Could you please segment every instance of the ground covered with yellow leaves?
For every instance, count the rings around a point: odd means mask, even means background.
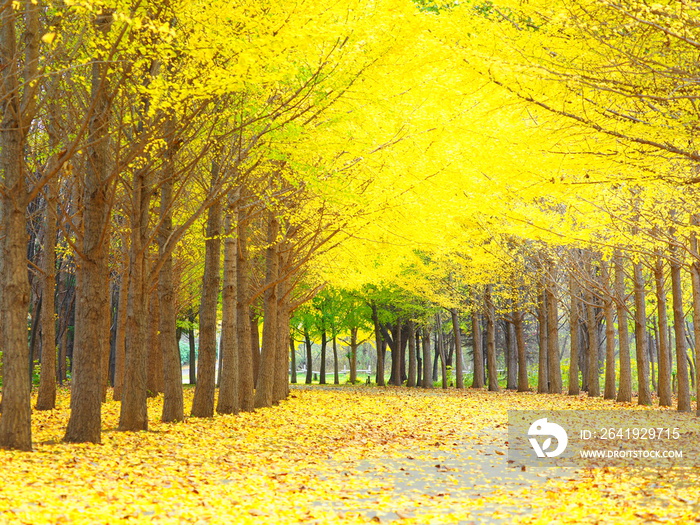
[[[208,419],[190,418],[179,424],[153,423],[149,432],[127,433],[117,432],[118,404],[110,401],[104,407],[104,429],[102,445],[80,445],[60,443],[68,417],[68,393],[61,392],[57,411],[33,414],[35,451],[30,453],[0,451],[0,523],[338,523],[397,522],[409,524],[446,523],[686,523],[700,520],[700,471],[689,468],[631,470],[627,469],[510,469],[505,457],[507,409],[610,409],[621,405],[579,397],[474,391],[419,391],[415,389],[358,387],[320,388],[293,388],[291,397],[279,406],[252,413]],[[152,417],[160,413],[159,399],[152,399],[148,408]]]

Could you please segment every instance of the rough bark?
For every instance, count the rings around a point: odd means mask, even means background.
[[[87,158],[82,196],[82,223],[81,260],[76,272],[76,322],[72,364],[71,411],[64,440],[70,442],[88,442],[99,443],[101,438],[101,406],[102,402],[101,371],[102,345],[106,344],[101,329],[107,298],[104,284],[108,279],[108,265],[105,236],[109,223],[111,209],[108,161],[109,153],[109,119],[108,66],[103,60],[95,59],[92,64],[91,81],[91,101],[94,109],[88,128]],[[95,28],[105,36],[111,27],[112,13],[104,10],[96,17]]]
[[[161,182],[160,218],[161,222],[158,238],[159,254],[162,260],[162,264],[158,277],[158,294],[160,306],[159,334],[163,363],[163,384],[164,398],[161,419],[164,422],[184,421],[184,405],[182,381],[182,372],[179,343],[177,332],[177,316],[175,308],[175,290],[173,274],[173,258],[171,253],[166,253],[166,244],[173,230],[172,219],[173,190],[174,168],[174,151],[172,146],[168,151],[168,160]],[[194,362],[190,365],[194,369]]]
[[[487,312],[487,359],[488,391],[500,391],[498,380],[497,363],[495,339],[495,324],[496,318],[495,308],[491,294],[491,284],[486,287],[485,299]]]
[[[527,369],[527,361],[525,339],[524,329],[523,325],[524,319],[524,313],[522,312],[515,306],[513,311],[514,327],[518,364],[518,383],[517,388],[519,392],[525,392],[530,390]]]
[[[196,385],[196,365],[197,349],[195,337],[194,323],[196,319],[194,311],[190,311],[190,314],[188,318],[190,324],[188,332],[189,354],[189,385]]]
[[[376,378],[376,384],[379,386],[385,386],[385,375],[384,354],[382,350],[382,337],[378,317],[378,313],[376,304],[372,303],[371,307],[375,333],[377,355]]]
[[[276,241],[279,226],[278,219],[271,212],[268,219],[266,259],[266,267],[265,284],[267,288],[264,297],[264,318],[262,352],[256,385],[255,400],[255,407],[259,408],[271,406],[273,401],[274,370],[277,359],[276,354],[277,349],[276,334],[278,328],[277,319],[277,313],[278,286],[274,283],[278,280],[279,268],[278,245]]]
[[[56,209],[58,197],[58,179],[53,179],[47,186],[47,201],[45,219],[44,253],[42,263],[42,282],[43,312],[41,318],[42,349],[41,356],[41,374],[38,395],[36,405],[36,410],[51,410],[55,408],[56,394],[56,328],[55,311],[56,261],[55,249],[57,238],[57,224]]]
[[[474,372],[472,384],[472,388],[483,388],[485,385],[484,376],[485,378],[484,367],[484,357],[481,325],[479,312],[474,311],[471,318],[472,324],[473,352],[474,365],[473,368]]]
[[[291,384],[297,384],[296,355],[295,341],[290,334],[289,342],[290,356],[291,360],[290,379]]]
[[[685,320],[683,308],[682,282],[681,271],[681,262],[678,258],[678,254],[675,249],[671,259],[672,303],[673,308],[677,379],[678,388],[677,397],[677,410],[681,412],[687,412],[691,411],[690,389],[687,360],[685,325]]]
[[[221,202],[217,202],[208,209],[205,249],[205,261],[202,294],[200,308],[199,353],[197,364],[197,379],[191,412],[193,417],[212,417],[214,413],[217,345],[216,336],[218,295],[219,291],[220,269],[222,207]],[[214,167],[214,178],[218,169]]]
[[[239,360],[237,340],[236,287],[237,242],[233,234],[235,228],[231,212],[227,212],[224,221],[224,255],[222,305],[221,343],[220,347],[221,359],[220,387],[216,410],[219,414],[235,414],[240,411],[239,394]]]
[[[278,403],[287,398],[289,391],[288,373],[289,369],[289,354],[286,350],[288,341],[290,336],[290,302],[289,298],[290,288],[290,280],[291,276],[287,276],[278,284],[277,317],[276,342],[277,346],[275,354],[277,360],[274,372],[273,397],[273,403]],[[290,249],[286,242],[280,251],[279,258],[279,273],[282,273],[284,269],[288,267],[290,258]]]
[[[664,284],[664,273],[663,260],[660,254],[657,254],[654,269],[655,286],[657,305],[657,314],[659,331],[658,344],[658,359],[659,363],[658,372],[658,384],[657,386],[660,406],[672,406],[671,364],[669,344],[667,335],[669,329],[668,325],[666,292]]]
[[[627,298],[625,287],[625,272],[622,258],[617,251],[614,256],[615,276],[615,292],[617,313],[619,346],[620,374],[617,396],[617,402],[631,402],[632,396],[632,383],[631,366],[626,298]]]
[[[355,384],[357,381],[357,358],[358,338],[357,340],[358,332],[358,327],[352,327],[350,331],[350,375],[349,379],[351,384]]]
[[[446,365],[447,367],[445,350],[444,341],[444,336],[442,328],[442,321],[439,312],[436,315],[436,323],[437,345],[438,352],[440,360],[441,373],[442,381],[442,388],[445,389],[448,387],[447,372]]]
[[[334,384],[340,384],[339,377],[339,363],[338,354],[337,341],[337,337],[334,333],[332,340],[332,344],[334,363],[333,362],[334,376]]]
[[[580,319],[580,287],[572,272],[569,278],[570,310],[570,359],[568,381],[568,395],[576,396],[580,394],[579,372],[579,347],[580,343],[579,339]]]
[[[255,388],[257,388],[257,383],[259,376],[261,358],[259,324],[260,319],[252,306],[248,310],[248,323],[250,328],[248,333],[250,342],[251,352],[253,359],[253,375],[255,382]]]
[[[590,290],[587,294],[587,300],[588,304],[586,305],[587,317],[588,340],[587,355],[587,375],[588,397],[600,397],[599,369],[598,354],[600,342],[599,340],[598,321],[596,314],[596,297]]]
[[[547,325],[547,358],[549,385],[549,393],[562,393],[562,380],[559,349],[558,324],[558,312],[555,276],[555,267],[550,263],[549,274],[545,291],[546,295]]]
[[[288,323],[286,312],[284,311],[285,307],[280,300],[278,304],[278,317],[277,315],[278,328],[276,333],[277,339],[277,347],[275,355],[277,360],[274,371],[273,392],[273,404],[277,404],[288,396],[288,390],[289,382],[288,378],[289,362],[289,356],[286,342],[288,339],[289,331],[284,324]]]
[[[313,367],[312,344],[308,327],[304,327],[304,340],[306,352],[306,366],[307,368],[305,380],[305,384],[312,384],[313,378]]]
[[[641,262],[633,262],[634,299],[635,301],[635,334],[637,366],[639,388],[638,395],[638,405],[649,405],[652,403],[651,394],[649,386],[649,368],[646,335],[646,295],[644,287],[644,281]]]
[[[147,276],[148,272],[147,245],[147,235],[150,199],[146,172],[140,169],[134,176],[133,185],[129,271],[129,282],[127,314],[127,340],[124,382],[121,400],[119,430],[128,431],[148,430],[147,397],[147,380],[148,356],[147,335],[148,327],[146,321],[149,299]]]
[[[324,326],[321,333],[321,344],[320,359],[319,380],[319,384],[326,384],[326,363],[327,357],[326,353],[328,340],[326,330]]]
[[[415,387],[417,384],[417,371],[416,348],[415,328],[415,324],[413,321],[409,321],[408,326],[408,370],[407,387]]]
[[[236,205],[237,225],[237,241],[236,290],[236,308],[237,340],[239,360],[239,395],[240,411],[249,412],[254,410],[254,387],[255,381],[251,341],[250,324],[248,317],[249,310],[248,303],[248,260],[247,237],[247,218],[242,205],[242,201],[239,197]]]
[[[149,294],[148,322],[146,329],[147,353],[147,397],[154,397],[163,392],[163,357],[161,345],[161,341],[159,336],[160,326],[161,308],[159,302],[158,287],[156,286]],[[172,334],[171,343],[174,338],[174,334]]]
[[[430,338],[429,328],[425,325],[422,329],[422,343],[423,365],[423,375],[421,385],[424,388],[433,388],[432,375],[429,364],[431,359]]]
[[[122,391],[124,387],[124,371],[126,360],[126,314],[129,296],[129,273],[127,268],[123,270],[119,284],[119,300],[117,304],[117,332],[116,339],[114,343],[114,390],[111,397],[116,401],[121,401]]]
[[[604,260],[601,264],[601,276],[603,289],[606,290],[606,295],[603,300],[603,307],[605,323],[606,343],[605,377],[604,390],[604,399],[614,400],[616,396],[615,357],[615,348],[614,305],[614,301],[610,284],[609,264]]]
[[[460,389],[464,388],[464,379],[463,375],[464,371],[464,360],[462,350],[462,345],[461,332],[459,324],[459,315],[456,309],[451,309],[451,315],[455,342],[456,362],[455,360],[456,372],[455,376],[456,380],[456,388]]]
[[[549,393],[549,370],[547,361],[548,353],[548,337],[547,320],[546,295],[543,288],[538,297],[537,311],[538,327],[538,342],[539,346],[538,361],[538,393]]]
[[[695,359],[696,414],[700,417],[700,253],[698,250],[698,243],[696,234],[692,234],[690,238],[690,248],[693,259],[690,268],[691,272],[692,292],[693,318],[694,351]],[[700,215],[695,214],[691,216],[691,225],[696,226],[700,226]]]
[[[516,344],[514,327],[511,320],[504,320],[504,330],[506,354],[506,388],[512,390],[517,390],[517,380],[518,362]]]

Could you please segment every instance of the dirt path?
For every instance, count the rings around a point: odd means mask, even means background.
[[[330,460],[309,471],[310,476],[318,476],[320,482],[347,484],[342,499],[331,502],[326,500],[314,502],[316,508],[335,511],[339,516],[355,517],[361,521],[385,523],[392,522],[483,524],[505,524],[536,513],[529,496],[533,488],[541,488],[552,478],[575,479],[577,474],[574,468],[562,468],[552,469],[511,467],[507,459],[507,434],[504,428],[466,428],[462,440],[447,444],[437,443],[435,448],[408,450],[394,456],[341,462]],[[342,390],[342,387],[326,386],[299,387],[301,389]]]

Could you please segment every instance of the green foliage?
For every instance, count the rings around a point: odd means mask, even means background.
[[[438,2],[434,0],[412,0],[417,6],[420,11],[429,13],[438,14],[442,11],[452,9],[460,4],[456,1]]]

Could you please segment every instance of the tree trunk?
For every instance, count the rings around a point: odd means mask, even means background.
[[[691,252],[693,259],[691,265],[692,298],[693,310],[693,327],[695,347],[695,361],[696,365],[695,369],[696,377],[695,383],[696,391],[696,416],[700,416],[700,254],[698,250],[698,243],[696,234],[691,234],[690,240],[691,246]],[[694,227],[700,225],[700,215],[695,214],[691,216],[691,223]]]
[[[472,323],[473,353],[474,366],[473,367],[473,375],[472,388],[482,388],[485,386],[484,379],[485,375],[484,370],[484,357],[482,335],[480,316],[476,311],[473,311],[471,319]]]
[[[434,353],[432,371],[432,379],[433,383],[437,382],[438,378],[438,370],[440,359],[439,351],[438,338],[437,332],[435,332],[433,343],[434,347]]]
[[[290,380],[291,384],[297,384],[297,376],[296,352],[294,339],[290,333],[289,343],[291,364],[290,371]]]
[[[28,379],[29,348],[27,338],[27,316],[30,290],[27,272],[26,252],[27,248],[25,218],[25,176],[23,168],[23,137],[18,94],[18,74],[15,70],[15,11],[13,7],[5,7],[0,28],[0,62],[9,69],[4,74],[2,92],[8,99],[0,99],[2,122],[0,126],[0,170],[4,174],[2,200],[2,221],[4,240],[2,247],[2,304],[1,331],[3,354],[3,378],[2,415],[0,419],[0,447],[9,449],[32,450],[31,427],[31,383]]]
[[[555,268],[554,264],[550,262],[550,274],[547,280],[547,285],[545,289],[546,297],[547,323],[547,356],[549,387],[549,393],[562,393],[562,381],[560,361],[558,329],[558,309],[557,302]]]
[[[659,406],[672,406],[671,377],[671,364],[669,344],[667,336],[668,332],[667,305],[664,283],[664,276],[663,259],[657,252],[654,270],[655,285],[657,305],[657,312],[659,332],[658,343],[658,359],[659,363],[658,372],[659,374],[658,383]]]
[[[580,343],[579,339],[580,319],[580,287],[572,272],[569,278],[570,308],[570,360],[568,380],[568,395],[576,396],[580,394],[579,373],[579,347]]]
[[[305,384],[312,384],[313,378],[313,365],[312,361],[313,357],[312,352],[312,344],[308,328],[304,327],[304,337],[306,352],[306,363],[307,369],[305,381]]]
[[[236,311],[237,341],[239,360],[239,402],[241,411],[249,412],[254,410],[254,387],[255,381],[249,317],[248,296],[248,260],[246,216],[242,204],[242,193],[236,204],[237,221],[237,248],[236,253],[237,257],[236,272]]]
[[[415,328],[415,324],[413,321],[409,321],[408,326],[408,370],[407,387],[415,387],[417,383],[417,374],[416,347]]]
[[[128,431],[148,430],[147,397],[147,377],[148,355],[147,332],[149,328],[146,322],[149,301],[148,284],[148,256],[147,234],[149,214],[149,194],[145,170],[139,170],[134,174],[132,203],[130,257],[129,270],[129,292],[127,311],[127,343],[124,382],[121,403],[119,430]]]
[[[530,390],[527,369],[527,359],[525,341],[525,337],[523,325],[524,317],[524,313],[520,312],[516,304],[513,312],[515,336],[518,362],[518,392],[526,392]]]
[[[163,356],[159,334],[160,330],[160,324],[161,308],[159,302],[158,287],[156,282],[156,287],[149,294],[148,321],[146,329],[147,335],[146,339],[147,343],[147,397],[154,397],[163,392]],[[174,339],[174,334],[171,334],[170,345]]]
[[[394,346],[392,349],[392,375],[391,373],[390,383],[396,386],[402,386],[401,371],[401,366],[402,358],[401,354],[402,340],[402,325],[400,321],[397,321],[396,330],[394,338]]]
[[[439,311],[436,315],[436,322],[437,344],[438,351],[440,360],[442,381],[442,388],[446,389],[448,386],[446,363],[446,357],[444,343],[444,337],[442,327],[442,323]]]
[[[539,345],[538,364],[538,393],[549,393],[549,370],[547,361],[548,353],[548,337],[546,299],[546,295],[543,287],[538,297],[537,311],[538,321],[538,341]]]
[[[374,325],[376,344],[377,353],[376,384],[379,386],[385,386],[385,374],[384,355],[382,349],[382,337],[378,317],[378,313],[376,305],[373,302],[371,306]]]
[[[624,264],[619,252],[620,251],[616,251],[614,256],[615,274],[615,290],[617,314],[618,326],[619,348],[620,364],[620,376],[617,397],[617,402],[631,402],[632,396],[632,381],[627,312],[626,301],[625,279]]]
[[[681,271],[681,263],[678,257],[677,250],[674,249],[671,260],[672,301],[673,305],[677,376],[678,384],[677,410],[681,412],[687,412],[691,411],[690,389],[688,373],[685,328],[685,321],[683,307],[682,282]]]
[[[189,347],[189,385],[196,385],[196,373],[197,349],[195,337],[194,323],[196,319],[193,311],[190,311],[189,320],[190,325],[188,333]]]
[[[422,384],[423,388],[432,388],[433,384],[431,371],[429,365],[431,359],[430,340],[430,334],[426,325],[422,329],[422,342],[423,364],[423,373]]]
[[[271,406],[273,402],[274,371],[277,360],[276,355],[277,348],[276,333],[278,329],[277,313],[278,286],[274,283],[278,280],[279,268],[278,246],[276,241],[278,230],[278,218],[270,211],[268,221],[266,259],[266,271],[265,280],[267,288],[264,298],[264,318],[262,352],[256,385],[255,400],[255,407],[259,408]]]
[[[277,347],[275,352],[276,362],[274,373],[273,396],[273,403],[276,404],[287,398],[289,391],[288,375],[289,369],[289,354],[286,350],[288,341],[290,336],[290,310],[289,299],[290,285],[287,277],[278,284],[277,317],[276,340]],[[279,255],[279,274],[288,266],[289,258],[289,247],[285,245],[278,251]]]
[[[319,384],[326,384],[326,360],[327,338],[327,334],[324,326],[321,333],[321,346],[320,361],[319,380]]]
[[[587,355],[587,375],[588,397],[600,397],[599,371],[598,355],[599,347],[599,341],[598,322],[596,314],[596,297],[592,292],[588,292],[586,309],[587,313],[588,342]],[[592,276],[592,271],[588,274]]]
[[[221,343],[220,347],[221,359],[220,387],[216,410],[220,414],[235,414],[240,411],[239,394],[239,361],[237,339],[236,292],[236,284],[237,244],[233,234],[232,213],[227,211],[224,222],[225,239],[224,244],[224,258],[222,304]]]
[[[207,228],[205,246],[205,261],[202,292],[200,308],[199,351],[197,366],[197,380],[191,412],[193,417],[212,417],[214,413],[214,407],[217,346],[216,334],[217,328],[217,312],[220,272],[222,203],[218,201],[208,209]],[[213,179],[218,177],[218,168],[215,164],[212,170]]]
[[[44,240],[44,254],[42,264],[43,275],[42,280],[43,313],[41,317],[42,329],[41,376],[36,406],[36,410],[51,410],[55,408],[56,394],[56,327],[55,312],[56,260],[55,252],[57,237],[57,222],[56,211],[58,196],[58,179],[54,179],[47,185],[47,199],[45,219],[46,230]]]
[[[518,357],[516,345],[516,339],[514,326],[512,322],[506,320],[504,327],[506,340],[507,356],[507,389],[516,390],[518,381]]]
[[[350,383],[354,385],[357,381],[357,353],[358,341],[357,343],[358,327],[352,327],[350,331],[350,364],[349,362],[350,370]]]
[[[376,380],[377,386],[383,386],[387,383],[384,378],[385,374],[384,367],[384,354],[382,344],[382,333],[379,327],[379,320],[376,305],[372,304],[372,319],[374,322],[374,332],[377,348],[377,367]]]
[[[117,321],[115,347],[115,374],[113,396],[114,401],[120,401],[123,389],[124,374],[126,355],[126,327],[128,299],[128,269],[124,269],[121,274],[119,286],[119,296],[117,310]]]
[[[495,307],[492,300],[491,291],[491,285],[487,285],[486,290],[485,297],[487,312],[487,358],[488,388],[489,391],[501,391],[498,382],[497,362],[495,340]]]
[[[606,295],[603,300],[603,306],[605,322],[606,338],[606,357],[605,376],[604,399],[614,400],[616,396],[615,357],[615,336],[613,299],[612,292],[610,285],[610,277],[609,266],[606,261],[601,261],[601,277],[603,281],[602,286],[606,291]]]
[[[464,371],[464,363],[462,350],[461,333],[459,322],[459,316],[456,309],[452,309],[451,312],[452,322],[455,341],[456,363],[455,361],[456,371],[455,377],[456,379],[456,388],[460,389],[464,388],[464,379],[463,375]]]
[[[416,376],[416,386],[422,386],[423,371],[423,367],[422,365],[423,361],[421,356],[422,354],[422,350],[420,333],[420,329],[417,328],[415,334],[416,356],[416,369],[417,367]]]
[[[166,167],[162,175],[160,208],[159,212],[161,222],[158,234],[159,255],[162,259],[162,265],[158,277],[158,295],[160,307],[159,330],[160,345],[162,354],[163,384],[164,398],[161,419],[164,422],[184,421],[184,407],[182,377],[182,371],[177,324],[177,316],[175,306],[176,299],[175,288],[173,281],[173,258],[171,253],[165,253],[167,243],[173,229],[172,220],[174,165],[175,150],[172,145],[168,150]],[[191,369],[195,365],[191,363]]]
[[[247,320],[250,328],[248,333],[251,347],[251,352],[253,360],[253,375],[255,382],[255,388],[257,388],[257,382],[259,378],[260,372],[261,353],[260,346],[259,318],[253,308],[249,308]]]
[[[638,400],[638,405],[650,405],[652,401],[649,386],[649,368],[647,351],[646,332],[646,296],[644,288],[644,281],[641,262],[633,262],[634,295],[635,297],[635,328],[636,350],[637,365],[639,389]]]
[[[108,63],[97,58],[92,62],[91,100],[94,111],[90,121],[86,165],[82,198],[83,203],[82,224],[83,233],[81,253],[83,257],[76,271],[76,324],[72,364],[71,411],[64,440],[70,442],[88,442],[99,443],[101,438],[101,407],[102,401],[101,370],[102,345],[107,344],[101,331],[106,301],[110,300],[105,295],[106,289],[104,284],[108,279],[108,263],[105,234],[110,220],[110,175],[108,167],[109,145],[109,115],[110,97],[108,91]],[[102,11],[95,19],[96,30],[104,35],[109,32],[113,15],[108,11]],[[0,428],[3,423],[3,417],[0,421]]]
[[[337,341],[337,337],[334,333],[332,341],[333,352],[334,364],[334,384],[336,385],[340,384],[339,377],[339,363],[338,356]]]

